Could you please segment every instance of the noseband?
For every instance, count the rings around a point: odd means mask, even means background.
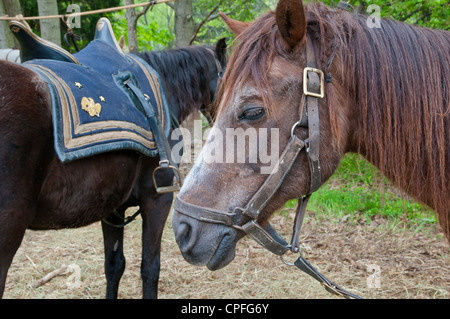
[[[277,255],[282,256],[289,250],[296,253],[300,251],[300,258],[293,264],[320,282],[330,292],[348,298],[359,298],[358,296],[346,291],[330,281],[321,274],[302,256],[299,245],[299,236],[308,201],[312,193],[319,189],[322,183],[322,175],[319,157],[320,137],[320,126],[318,104],[320,99],[324,97],[325,92],[324,81],[324,74],[321,70],[316,68],[314,48],[308,36],[306,47],[306,66],[303,72],[303,94],[300,107],[300,118],[291,129],[291,136],[277,163],[275,168],[244,208],[236,207],[231,213],[216,210],[191,204],[184,201],[177,196],[174,203],[174,209],[180,213],[203,222],[221,224],[243,231],[268,250]],[[303,148],[307,154],[311,175],[310,185],[308,194],[300,197],[296,212],[291,243],[289,244],[276,232],[269,223],[264,229],[257,221],[260,214],[266,205],[273,197],[287,176]],[[301,140],[294,134],[297,127],[307,127],[309,135],[307,139]],[[240,226],[244,221],[249,219],[249,221]]]

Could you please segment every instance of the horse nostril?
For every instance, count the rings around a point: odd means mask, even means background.
[[[178,227],[176,236],[176,240],[179,246],[182,250],[186,250],[184,248],[187,246],[190,240],[191,234],[191,226],[186,223],[181,223]]]

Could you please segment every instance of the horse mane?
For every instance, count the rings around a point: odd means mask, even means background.
[[[433,30],[382,18],[381,28],[367,28],[367,16],[330,8],[320,3],[312,3],[305,6],[307,21],[307,32],[316,47],[318,66],[332,75],[334,83],[339,83],[354,102],[357,127],[354,151],[362,154],[398,186],[417,199],[431,207],[437,212],[444,231],[449,239],[450,227],[448,217],[450,210],[450,97],[450,33],[442,30]],[[280,55],[289,60],[293,57],[282,47],[274,12],[269,12],[256,20],[239,36],[229,63],[231,67],[227,70],[219,96],[226,100],[246,81],[253,80],[262,93],[270,86],[266,72],[274,56]],[[326,95],[333,134],[340,135],[337,120],[339,111],[334,94],[341,94],[334,84],[327,84]],[[275,107],[266,103],[270,96],[262,96],[267,107]]]
[[[161,51],[152,51],[139,53],[138,55],[157,71],[161,78],[170,108],[176,111],[181,122],[194,110],[200,110],[201,106],[211,104],[213,97],[210,91],[210,83],[213,79],[207,78],[211,67],[215,68],[214,53],[208,48],[200,46],[192,46],[183,48]]]

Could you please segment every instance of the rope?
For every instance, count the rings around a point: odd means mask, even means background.
[[[82,16],[94,14],[112,12],[130,8],[134,8],[146,6],[152,6],[156,4],[171,2],[176,0],[157,0],[153,1],[149,1],[149,2],[130,5],[127,5],[102,9],[87,11],[74,13],[59,15],[40,16],[28,17],[10,17],[6,15],[0,17],[0,21],[3,20],[33,20],[50,19],[54,19],[58,18],[58,19],[70,17]]]

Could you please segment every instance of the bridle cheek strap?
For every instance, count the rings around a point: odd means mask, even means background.
[[[242,212],[253,220],[257,219],[259,215],[269,201],[274,195],[284,181],[287,175],[290,171],[301,150],[305,147],[305,142],[301,140],[294,135],[292,135],[288,142],[288,143],[280,157],[274,169],[263,184],[248,203],[246,209]]]
[[[251,221],[242,226],[242,230],[250,236],[261,245],[276,255],[284,255],[291,247],[269,224],[264,230],[256,221],[261,212],[268,202],[275,194],[285,179],[288,173],[291,169],[300,152],[306,146],[305,142],[301,140],[294,135],[292,135],[273,171],[247,205],[242,214],[251,218]]]
[[[320,99],[324,98],[325,91],[324,78],[324,73],[316,67],[314,48],[310,38],[307,38],[306,54],[307,66],[304,70],[303,79],[303,92],[306,97],[306,106],[308,122],[309,145],[307,151],[311,175],[310,189],[308,194],[312,194],[319,189],[322,183],[322,177],[319,156],[320,158],[320,126],[319,109],[318,105]]]

